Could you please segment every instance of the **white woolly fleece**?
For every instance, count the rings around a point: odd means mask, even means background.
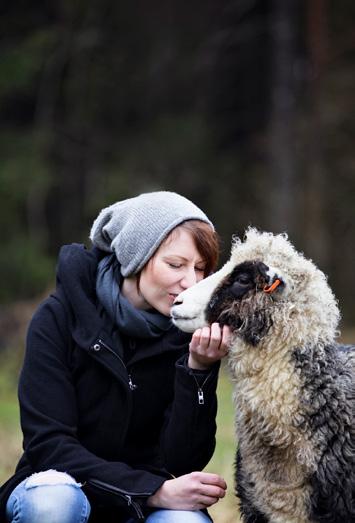
[[[295,249],[288,239],[287,234],[280,234],[276,235],[266,232],[260,232],[254,228],[249,228],[246,232],[244,241],[234,236],[231,257],[231,261],[234,266],[244,261],[260,259],[267,265],[279,271],[285,279],[288,286],[284,302],[281,295],[278,311],[274,311],[273,316],[275,323],[280,325],[288,339],[292,338],[295,344],[300,343],[313,345],[318,343],[325,344],[332,342],[338,335],[337,329],[340,318],[340,314],[337,301],[327,281],[325,274],[315,266],[313,262]]]

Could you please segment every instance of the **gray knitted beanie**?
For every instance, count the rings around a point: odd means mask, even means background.
[[[118,202],[102,210],[94,222],[90,234],[90,238],[93,244],[104,251],[115,253],[121,266],[121,272],[123,276],[133,275],[140,271],[157,249],[173,228],[185,221],[194,219],[203,221],[213,226],[209,219],[198,207],[185,197],[173,192],[161,191],[157,192],[145,193],[135,197]]]

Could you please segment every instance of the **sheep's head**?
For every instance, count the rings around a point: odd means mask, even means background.
[[[293,343],[312,343],[333,341],[339,318],[339,313],[335,299],[323,273],[309,260],[295,250],[285,235],[274,235],[270,233],[261,233],[253,229],[249,229],[243,242],[238,239],[234,240],[231,258],[221,270],[180,294],[177,298],[172,309],[172,317],[175,324],[184,331],[192,332],[199,327],[216,322],[231,326],[232,330],[247,343],[254,346],[270,335],[276,335],[280,338],[292,335]]]

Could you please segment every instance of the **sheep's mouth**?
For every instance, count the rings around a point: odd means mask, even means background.
[[[196,314],[195,316],[186,316],[180,315],[175,312],[172,309],[171,313],[171,317],[173,321],[191,321],[196,319],[197,318]]]
[[[193,333],[197,329],[202,327],[205,323],[198,315],[192,316],[186,316],[175,314],[171,314],[171,319],[173,324],[179,329],[184,332]]]

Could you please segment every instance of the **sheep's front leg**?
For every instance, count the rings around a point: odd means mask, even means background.
[[[269,519],[259,511],[251,501],[254,493],[252,484],[248,480],[244,471],[241,458],[240,452],[238,449],[236,456],[236,494],[239,499],[239,505],[243,523],[270,523]]]

